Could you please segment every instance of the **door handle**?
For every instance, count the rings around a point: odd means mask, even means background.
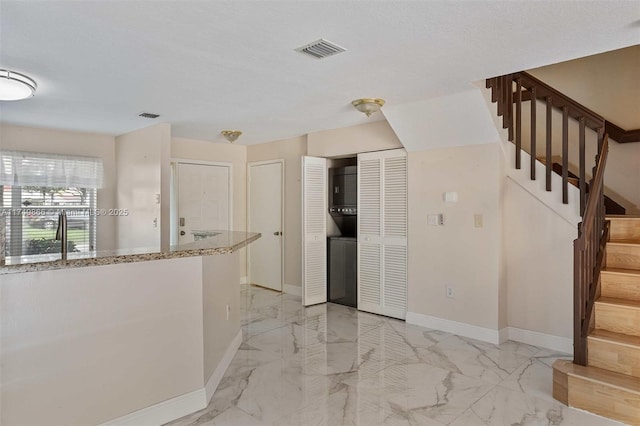
[[[279,232],[277,231],[273,233],[274,236],[278,236],[282,235],[282,232]]]
[[[185,231],[180,231],[180,235],[183,236],[186,234]]]

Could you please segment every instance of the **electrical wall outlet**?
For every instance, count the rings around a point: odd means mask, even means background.
[[[446,289],[446,296],[449,298],[454,298],[454,291],[453,287],[449,286],[447,286]]]
[[[475,214],[474,217],[474,226],[477,228],[482,228],[483,226],[483,214]]]

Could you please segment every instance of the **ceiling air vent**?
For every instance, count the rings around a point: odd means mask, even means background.
[[[318,59],[322,59],[342,52],[346,51],[346,49],[333,43],[323,39],[318,40],[294,50],[311,56]]]
[[[159,117],[159,115],[157,114],[142,112],[144,113],[139,114],[140,117],[154,119]]]

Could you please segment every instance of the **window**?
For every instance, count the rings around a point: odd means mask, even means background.
[[[96,241],[96,218],[97,188],[102,187],[103,171],[102,160],[98,158],[11,151],[0,151],[0,204],[3,209],[2,213],[6,218],[6,256],[14,256],[60,252],[60,242],[55,240],[58,215],[64,210],[67,216],[69,251],[91,251],[95,249]]]
[[[94,250],[96,242],[96,218],[94,213],[96,209],[96,189],[71,187],[67,188],[60,187],[16,186],[4,185],[2,189],[2,202],[7,219],[6,228],[6,241],[5,256],[14,256],[53,253],[60,253],[60,241],[55,240],[58,219],[58,215],[64,210],[67,216],[69,252],[84,252]]]

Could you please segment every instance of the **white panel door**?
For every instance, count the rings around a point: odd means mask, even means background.
[[[281,160],[273,162],[249,164],[249,231],[262,233],[262,237],[249,245],[249,278],[251,283],[282,292],[283,276],[282,248],[283,250],[282,217],[283,213],[282,206],[283,164]]]
[[[182,244],[194,241],[193,231],[230,230],[230,166],[183,163],[177,163],[178,212],[178,243]]]
[[[327,167],[325,158],[302,157],[302,167],[303,241],[303,304],[307,306],[327,302],[327,248],[326,243],[327,187]]]
[[[358,282],[358,309],[403,319],[406,315],[407,293],[407,171],[406,152],[402,149],[362,154],[358,156]]]

